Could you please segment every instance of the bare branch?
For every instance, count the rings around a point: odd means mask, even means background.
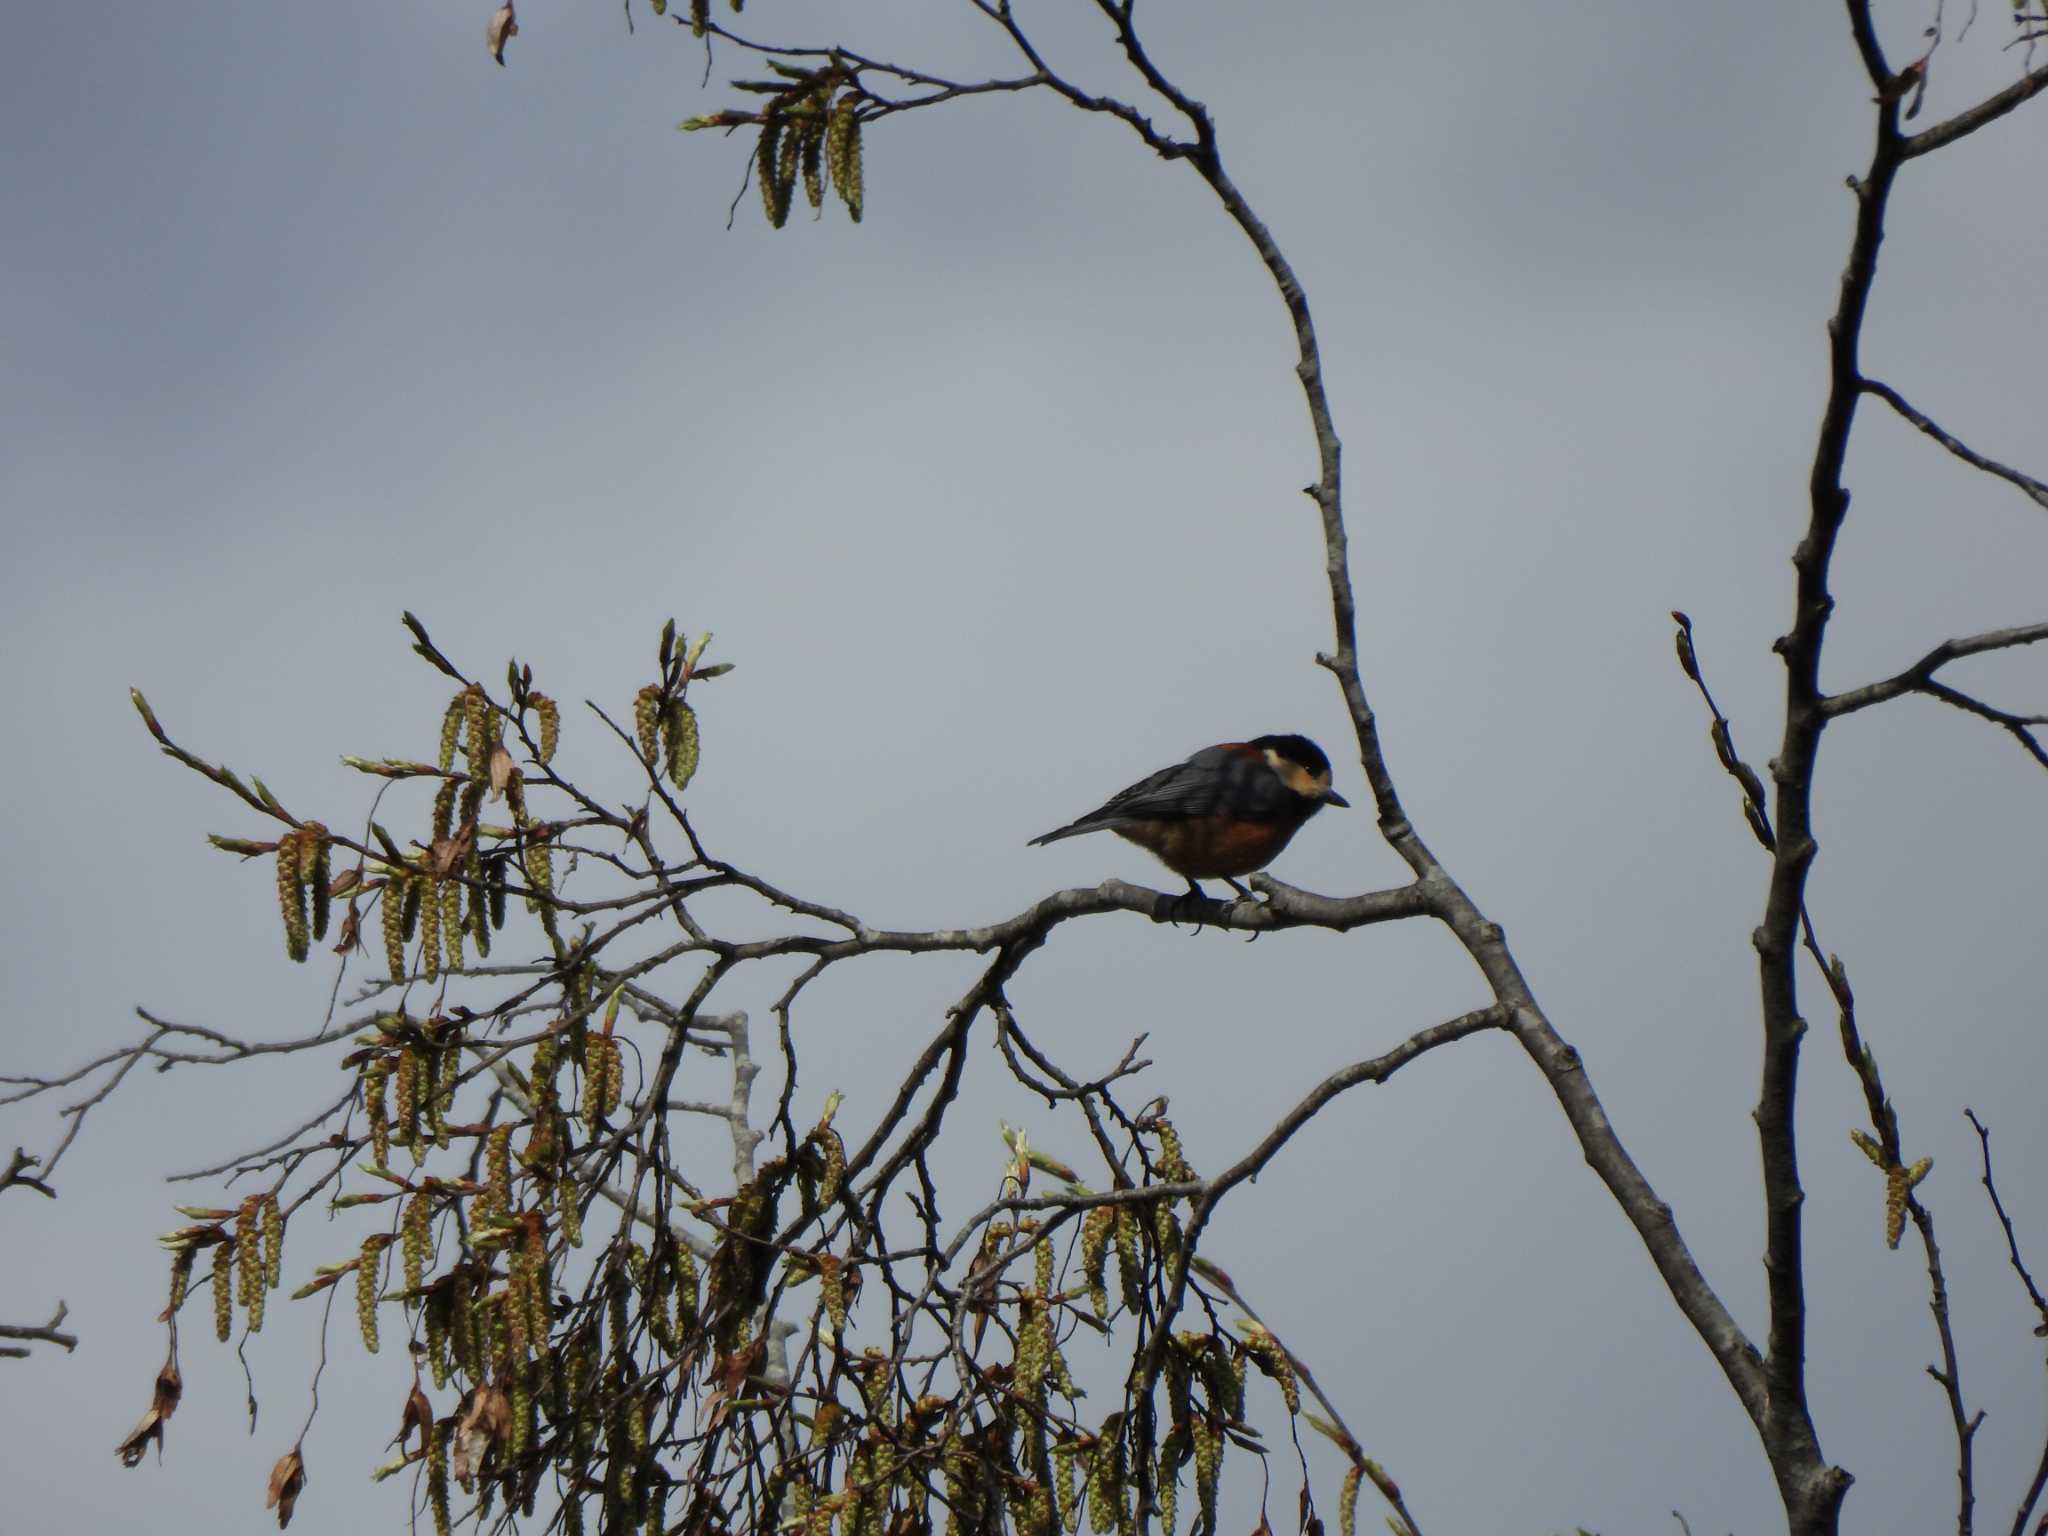
[[[1927,1373],[1943,1390],[1950,1411],[1957,1448],[1958,1510],[1958,1536],[1971,1536],[1974,1518],[1974,1436],[1984,1420],[1983,1412],[1968,1414],[1961,1389],[1960,1368],[1951,1324],[1948,1295],[1932,1214],[1916,1196],[1908,1192],[1905,1206],[1922,1240],[1929,1276],[1929,1303],[1942,1353],[1942,1365],[1926,1367]]]
[[[1874,281],[1890,192],[1902,159],[1897,97],[1864,0],[1847,0],[1851,31],[1878,93],[1873,154],[1865,177],[1851,184],[1856,197],[1855,225],[1835,309],[1828,325],[1829,382],[1809,480],[1809,521],[1794,556],[1796,591],[1793,629],[1776,644],[1787,670],[1782,744],[1771,765],[1778,790],[1772,868],[1763,917],[1755,932],[1764,1041],[1763,1087],[1755,1114],[1765,1183],[1766,1269],[1770,1317],[1766,1365],[1770,1397],[1759,1424],[1795,1532],[1831,1530],[1851,1478],[1824,1460],[1806,1394],[1806,1309],[1802,1214],[1805,1196],[1799,1177],[1796,1120],[1797,1078],[1805,1026],[1798,999],[1797,958],[1808,876],[1814,855],[1812,788],[1820,736],[1826,722],[1818,676],[1826,626],[1834,604],[1829,589],[1830,565],[1849,502],[1842,475],[1861,384],[1859,340]]]
[[[0,1174],[0,1191],[17,1186],[32,1189],[50,1199],[56,1199],[56,1191],[43,1180],[34,1176],[27,1171],[38,1166],[38,1160],[20,1147],[16,1147],[6,1171]]]
[[[1890,386],[1874,379],[1865,378],[1862,382],[1863,391],[1884,400],[1903,418],[1957,457],[1976,468],[2013,484],[2039,506],[2048,508],[2048,485],[2022,472],[1977,453],[1914,407]]]
[[[2042,1320],[2036,1331],[2037,1335],[2048,1336],[2048,1301],[2037,1287],[2020,1253],[2014,1227],[1995,1185],[1989,1147],[1990,1131],[1975,1115],[1973,1110],[1966,1108],[1965,1114],[1979,1138],[1983,1170],[1980,1178],[2005,1235],[2011,1266],[2022,1282],[2030,1301]]]
[[[1514,1023],[1508,1010],[1495,1004],[1420,1030],[1390,1051],[1332,1073],[1299,1101],[1253,1149],[1227,1170],[1202,1184],[1186,1233],[1184,1255],[1192,1253],[1201,1232],[1222,1197],[1238,1184],[1255,1177],[1303,1126],[1329,1102],[1351,1088],[1367,1082],[1382,1084],[1401,1068],[1431,1051],[1487,1030],[1510,1030]],[[1176,1267],[1163,1315],[1169,1320],[1177,1313],[1188,1282],[1188,1265],[1185,1256]],[[1166,1335],[1163,1327],[1155,1336],[1144,1378],[1147,1384],[1154,1378]]]
[[[1978,105],[1903,140],[1902,158],[1911,159],[1935,151],[2005,116],[2048,87],[2048,66],[2041,66]]]
[[[1827,717],[1836,718],[1914,692],[1934,694],[1933,675],[1947,664],[1965,657],[2040,643],[2048,640],[2048,623],[2013,627],[1945,641],[1934,647],[1912,666],[1882,681],[1824,698],[1820,704]],[[2021,718],[2023,724],[2048,724],[2048,717]]]
[[[1196,152],[1196,147],[1157,131],[1150,119],[1130,104],[1110,97],[1093,95],[1079,89],[1052,70],[1021,27],[1008,0],[969,0],[970,4],[1003,30],[1046,86],[1080,110],[1112,116],[1129,126],[1154,152],[1167,159],[1180,159]]]
[[[1943,642],[1913,665],[1890,678],[1817,701],[1823,718],[1831,720],[1910,693],[1932,698],[1997,725],[2010,734],[2043,767],[2048,769],[2048,753],[2033,729],[2048,724],[2048,715],[2023,715],[2000,709],[1935,679],[1934,674],[1950,662],[1963,657],[2039,643],[2048,639],[2048,624],[2021,626]]]
[[[49,1322],[41,1327],[0,1324],[0,1339],[25,1341],[23,1345],[0,1347],[0,1357],[15,1358],[27,1358],[31,1352],[25,1345],[36,1341],[60,1345],[67,1353],[75,1350],[79,1341],[75,1335],[61,1331],[61,1326],[68,1314],[68,1307],[60,1300]]]

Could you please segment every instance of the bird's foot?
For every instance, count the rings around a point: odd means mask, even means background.
[[[1256,905],[1262,904],[1261,899],[1255,893],[1233,878],[1225,877],[1225,881],[1237,894],[1241,900],[1252,902]],[[1256,942],[1263,930],[1255,930],[1247,935],[1246,943]]]
[[[1154,904],[1153,921],[1177,926],[1184,922],[1192,925],[1192,931],[1199,932],[1205,920],[1204,909],[1217,905],[1211,897],[1191,878],[1188,891],[1176,897],[1160,896]]]

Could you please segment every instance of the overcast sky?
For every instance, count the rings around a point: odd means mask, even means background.
[[[705,690],[696,820],[720,851],[784,886],[894,927],[992,921],[1063,885],[1169,877],[1113,840],[1023,843],[1208,741],[1298,729],[1331,746],[1340,790],[1366,802],[1337,693],[1311,660],[1329,628],[1289,330],[1251,251],[1191,174],[1050,100],[995,98],[880,124],[868,138],[866,224],[800,213],[774,233],[740,190],[745,145],[671,128],[723,103],[688,36],[637,8],[531,0],[501,71],[482,45],[488,2],[8,8],[0,59],[0,645],[5,647],[7,1069],[56,1070],[134,1036],[134,1006],[260,1038],[305,1033],[327,1004],[332,965],[284,960],[268,876],[208,850],[204,833],[262,834],[243,808],[151,751],[126,697],[139,684],[178,738],[340,825],[369,803],[339,753],[428,755],[447,688],[408,654],[402,608],[486,680],[515,652],[557,698],[627,707],[673,614],[739,669]],[[1309,285],[1344,441],[1366,681],[1420,831],[1498,922],[1715,1286],[1762,1337],[1753,952],[1766,871],[1670,650],[1668,609],[1684,608],[1743,751],[1770,756],[1825,338],[1872,114],[1839,6],[1239,6],[1149,5],[1157,60],[1217,114],[1230,167]],[[1563,1530],[1761,1532],[1783,1524],[1752,1430],[1518,1050],[1485,1037],[1337,1103],[1223,1211],[1208,1247],[1333,1392],[1430,1533]],[[1815,921],[1846,962],[1946,1244],[1987,1520],[2004,1527],[2048,1429],[2036,1341],[1976,1182],[1966,1103],[1993,1125],[2014,1219],[2048,1267],[2048,1055],[2039,981],[2048,803],[2041,770],[1991,727],[1909,700],[1832,730],[1823,755]],[[160,1182],[287,1130],[336,1073],[315,1061],[131,1080],[64,1161],[58,1203],[7,1196],[0,1319],[36,1322],[62,1296],[83,1346],[0,1364],[9,1530],[257,1530],[265,1474],[303,1419],[316,1316],[280,1305],[248,1352],[263,1410],[252,1439],[234,1354],[187,1332],[185,1401],[162,1464],[119,1472],[110,1449],[148,1402],[171,1203],[218,1192]],[[1106,1070],[1140,1028],[1198,1169],[1223,1167],[1327,1072],[1485,999],[1461,954],[1421,925],[1238,942],[1113,916],[1065,926],[1010,990],[1033,1035],[1077,1073]],[[1866,365],[1979,448],[2036,470],[2044,120],[2031,108],[1904,174],[1867,336]],[[1953,1458],[1918,1256],[1882,1247],[1882,1185],[1848,1141],[1861,1099],[1820,1027],[1803,1078],[1814,1402],[1827,1454],[1855,1473],[1850,1529],[1938,1529],[1953,1521]],[[1843,687],[1898,670],[1945,636],[2045,618],[2048,517],[1879,413],[1858,424],[1826,680]],[[842,1086],[858,1130],[972,972],[946,958],[835,977],[802,1014],[806,1093]],[[396,1527],[405,1483],[367,1486],[408,1380],[398,1351],[368,1361],[341,1330],[308,1451],[308,1536]],[[959,5],[832,7],[755,1],[745,20],[776,39],[839,40],[964,76],[1012,67]],[[1366,812],[1330,812],[1302,833],[1275,873],[1339,894],[1400,879]],[[1999,6],[1936,56],[1930,119],[2013,78]],[[963,1170],[995,1169],[994,1116],[1031,1120],[983,1041],[953,1123]],[[1024,8],[1079,79],[1128,91],[1086,6]],[[2015,708],[2048,704],[2048,665],[2024,654],[1957,671]],[[587,714],[570,709],[564,745],[600,784],[627,782]],[[295,1222],[286,1286],[354,1241]],[[1930,8],[1897,5],[1884,18],[1902,58]],[[4,1145],[47,1146],[49,1120],[14,1111]],[[761,1010],[778,977],[730,999]]]

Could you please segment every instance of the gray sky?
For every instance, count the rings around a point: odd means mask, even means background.
[[[745,148],[670,127],[719,103],[686,36],[615,7],[532,0],[500,72],[480,42],[488,4],[10,9],[0,61],[1,643],[6,647],[9,1068],[57,1069],[133,1035],[132,1006],[273,1038],[317,1020],[333,974],[283,960],[267,876],[207,850],[203,833],[259,831],[226,797],[152,753],[125,697],[138,684],[179,739],[340,824],[368,805],[338,753],[426,755],[446,689],[407,653],[401,608],[488,680],[515,649],[557,697],[626,706],[672,613],[741,669],[706,689],[696,817],[717,848],[783,885],[893,927],[994,920],[1059,886],[1159,874],[1108,839],[1022,846],[1139,775],[1211,740],[1290,728],[1341,745],[1340,701],[1310,659],[1328,630],[1289,332],[1264,275],[1198,183],[1107,122],[1012,98],[879,125],[868,139],[868,218],[765,227],[751,192],[725,230]],[[1230,166],[1310,287],[1345,446],[1366,678],[1420,830],[1497,920],[1717,1288],[1761,1335],[1753,928],[1766,872],[1670,651],[1667,609],[1684,607],[1745,753],[1768,758],[1829,311],[1869,132],[1868,90],[1834,6],[1153,7],[1156,57],[1218,116]],[[1780,1519],[1749,1425],[1518,1051],[1486,1038],[1338,1103],[1219,1219],[1210,1248],[1337,1397],[1430,1531],[1663,1530],[1766,1531]],[[1816,921],[1849,970],[1942,1228],[1990,1520],[2007,1521],[2045,1429],[2036,1348],[1976,1181],[1965,1103],[1993,1124],[2012,1212],[2048,1266],[2039,966],[2048,808],[2039,769],[1989,727],[1910,701],[1844,723],[1824,749]],[[165,1463],[119,1474],[108,1450],[148,1402],[172,1198],[158,1179],[268,1139],[336,1080],[326,1061],[136,1081],[66,1158],[58,1204],[10,1196],[0,1318],[35,1321],[62,1295],[84,1347],[1,1365],[12,1529],[256,1529],[266,1469],[297,1431],[316,1318],[280,1304],[250,1352],[264,1411],[252,1440],[233,1353],[192,1337]],[[1141,1027],[1198,1169],[1226,1165],[1323,1074],[1483,999],[1447,938],[1418,926],[1239,943],[1115,917],[1064,926],[1011,990],[1033,1035],[1075,1070],[1105,1069]],[[2042,116],[2032,109],[1905,173],[1867,338],[1866,366],[1987,453],[2023,460],[2036,442]],[[1859,1095],[1820,1027],[1803,1078],[1814,1398],[1827,1454],[1853,1471],[1852,1529],[1932,1529],[1952,1521],[1953,1462],[1918,1257],[1882,1248],[1880,1183],[1848,1142]],[[2044,514],[1870,412],[1857,430],[1827,680],[1842,687],[1903,667],[1943,636],[2043,618]],[[970,971],[879,960],[820,989],[803,1018],[806,1091],[842,1086],[859,1127]],[[366,1486],[406,1386],[396,1350],[368,1362],[339,1328],[296,1530],[357,1532],[403,1519],[404,1485]],[[873,51],[965,74],[1006,65],[983,34],[932,1],[870,7]],[[1363,812],[1308,828],[1275,873],[1339,893],[1399,878]],[[1936,58],[1934,118],[2012,77],[1998,6]],[[997,1166],[992,1117],[1034,1114],[980,1049],[953,1126],[964,1168]],[[1082,79],[1128,89],[1077,6],[1044,30]],[[2014,706],[2043,703],[2040,656],[1957,670]],[[827,36],[822,6],[755,3],[747,19],[778,39]],[[564,749],[624,784],[588,717],[572,709]],[[300,1272],[353,1246],[304,1220],[286,1260]],[[1900,5],[1885,14],[1895,54],[1928,18]],[[41,1145],[47,1122],[13,1113],[4,1144]]]

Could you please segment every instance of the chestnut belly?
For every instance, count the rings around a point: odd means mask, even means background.
[[[1282,851],[1302,823],[1299,819],[1273,823],[1258,823],[1217,816],[1141,822],[1114,828],[1116,834],[1150,851],[1175,872],[1193,880],[1243,876],[1265,867]]]

